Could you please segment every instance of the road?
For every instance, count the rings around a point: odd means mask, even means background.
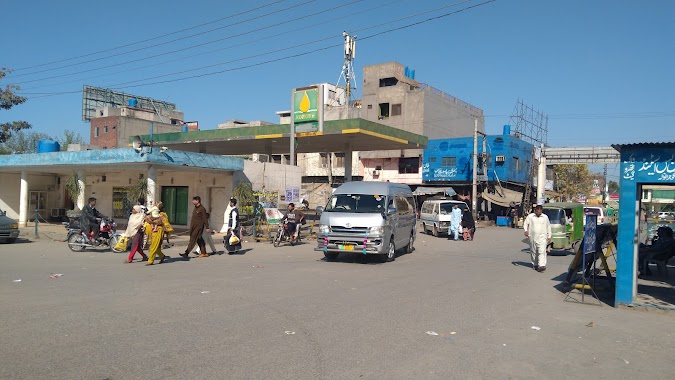
[[[0,296],[1,314],[0,379],[489,379],[636,378],[671,379],[675,370],[675,321],[673,315],[562,302],[565,296],[556,287],[572,256],[550,256],[546,272],[538,273],[529,268],[529,255],[520,230],[494,227],[479,229],[474,242],[455,242],[420,234],[413,253],[398,257],[395,262],[382,264],[355,254],[341,255],[338,262],[323,262],[321,253],[313,252],[314,243],[276,248],[266,243],[247,243],[245,254],[178,261],[147,267],[142,263],[122,264],[123,255],[106,252],[71,253],[65,244],[44,239],[0,246]],[[179,248],[166,251],[178,259]],[[50,274],[64,274],[57,278],[49,278]]]

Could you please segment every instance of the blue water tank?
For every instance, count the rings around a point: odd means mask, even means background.
[[[138,103],[137,99],[130,99],[128,103],[130,107],[136,107]]]
[[[187,125],[183,125],[182,128],[182,132],[188,132],[188,127]]]
[[[60,150],[60,145],[58,142],[50,140],[39,140],[37,144],[37,153],[59,152]]]
[[[503,135],[508,136],[510,135],[511,127],[510,125],[504,125],[503,128]]]

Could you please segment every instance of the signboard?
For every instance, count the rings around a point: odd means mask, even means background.
[[[584,228],[584,255],[590,253],[594,253],[596,249],[596,241],[597,219],[597,215],[586,215],[586,224]]]
[[[278,191],[260,190],[254,192],[254,197],[257,197],[258,201],[263,207],[268,208],[274,208],[278,207],[279,194]]]
[[[300,188],[296,187],[287,187],[285,193],[285,201],[290,203],[293,202],[299,202],[300,200]]]
[[[295,128],[295,132],[298,133],[308,133],[315,132],[319,131],[319,123],[317,122],[305,122],[307,123],[302,123],[296,124]]]
[[[266,219],[269,224],[278,224],[283,217],[284,215],[276,208],[264,208]]]
[[[128,194],[129,188],[125,187],[113,187],[112,202],[112,218],[121,218],[125,219],[129,217],[131,211],[132,205],[128,198]]]
[[[96,113],[96,108],[105,107],[120,107],[129,106],[131,101],[134,107],[148,110],[160,113],[164,110],[176,110],[176,104],[151,98],[134,95],[116,91],[109,89],[85,85],[83,86],[82,117],[82,121],[88,121],[97,116]]]
[[[294,104],[293,115],[295,123],[301,123],[313,121],[318,121],[318,88],[308,88],[306,89],[296,90],[293,95],[294,96],[293,103]]]

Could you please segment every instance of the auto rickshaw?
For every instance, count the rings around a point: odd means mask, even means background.
[[[552,236],[552,249],[572,249],[576,244],[582,240],[584,232],[583,219],[584,221],[584,204],[573,202],[557,202],[555,203],[547,203],[543,204],[543,213],[547,215],[550,221]]]

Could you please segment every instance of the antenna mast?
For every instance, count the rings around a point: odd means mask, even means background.
[[[344,42],[344,61],[341,72],[336,85],[337,88],[343,79],[345,84],[345,95],[348,108],[352,103],[352,94],[356,97],[355,93],[357,89],[356,82],[356,78],[354,73],[353,62],[355,58],[355,46],[356,36],[350,36],[347,32],[343,32]]]

